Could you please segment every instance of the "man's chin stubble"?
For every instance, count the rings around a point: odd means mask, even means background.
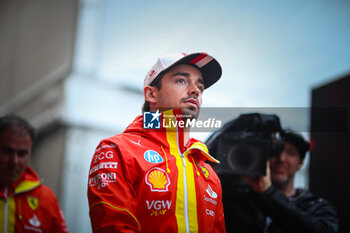
[[[182,111],[183,117],[186,121],[187,120],[197,119],[199,114],[199,109],[190,107],[191,108],[183,108]]]
[[[285,187],[289,184],[290,180],[289,178],[281,179],[273,179],[272,177],[272,183],[276,186],[280,188],[284,188]]]

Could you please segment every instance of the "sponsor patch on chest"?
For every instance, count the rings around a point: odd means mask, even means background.
[[[168,175],[163,169],[156,167],[151,169],[146,173],[145,180],[146,183],[150,188],[152,192],[164,192],[168,191],[168,188],[170,184],[171,183]]]
[[[146,200],[147,208],[150,212],[151,217],[152,216],[156,216],[165,215],[165,213],[168,211],[166,210],[170,210],[172,203],[172,201],[170,200]]]
[[[164,160],[160,155],[158,152],[151,150],[146,150],[144,154],[144,158],[147,162],[155,164],[156,163],[160,163],[164,161]]]

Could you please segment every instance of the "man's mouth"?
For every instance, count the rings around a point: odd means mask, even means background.
[[[191,105],[193,107],[198,108],[198,104],[199,105],[197,100],[193,98],[191,98],[186,100],[185,99],[184,103],[187,104]]]
[[[276,165],[273,169],[274,172],[279,173],[283,173],[287,170],[286,166],[282,165]]]

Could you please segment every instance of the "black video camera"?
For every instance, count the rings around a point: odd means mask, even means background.
[[[237,175],[258,176],[262,176],[266,175],[266,165],[267,159],[273,156],[277,156],[283,151],[283,142],[281,138],[282,131],[279,118],[278,116],[274,115],[255,113],[243,114],[237,118],[225,124],[221,130],[216,132],[206,141],[210,154],[220,161],[221,163],[214,168],[219,175]]]

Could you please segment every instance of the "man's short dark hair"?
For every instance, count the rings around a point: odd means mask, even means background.
[[[302,160],[304,160],[306,153],[309,149],[310,145],[309,144],[303,137],[303,136],[297,133],[288,130],[284,132],[283,140],[290,143],[296,147],[299,152],[300,158]]]
[[[151,86],[155,86],[159,91],[161,88],[161,80],[163,77],[165,73],[160,73],[156,79],[149,85]],[[149,102],[145,100],[145,101],[142,108],[142,112],[149,111],[150,111],[150,104]]]
[[[35,130],[28,121],[21,117],[13,114],[9,115],[7,115],[0,118],[0,133],[12,126],[16,126],[25,129],[30,136],[32,141],[33,142],[35,134]]]

